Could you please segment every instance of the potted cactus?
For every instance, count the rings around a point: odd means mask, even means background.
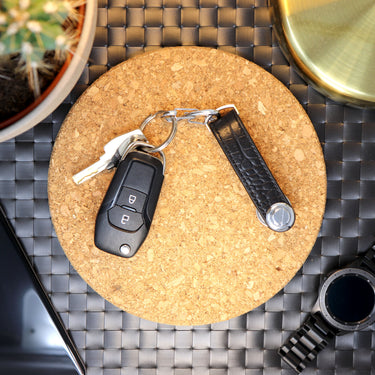
[[[69,93],[79,78],[86,63],[91,49],[95,32],[97,4],[95,0],[0,0],[0,142],[13,137],[27,130],[48,116],[64,99]]]

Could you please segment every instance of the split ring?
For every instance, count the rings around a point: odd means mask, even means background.
[[[177,131],[177,120],[175,116],[168,116],[171,118],[172,122],[172,127],[170,132],[166,140],[158,146],[153,146],[153,148],[147,152],[153,153],[161,151],[171,143],[175,136]],[[167,113],[168,112],[163,111],[159,111],[147,117],[139,127],[142,132],[148,124],[158,116],[162,117],[163,115]]]

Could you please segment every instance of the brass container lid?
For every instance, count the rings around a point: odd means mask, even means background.
[[[282,49],[290,61],[304,77],[310,83],[319,91],[335,100],[357,106],[375,106],[375,0],[272,0],[274,23]]]

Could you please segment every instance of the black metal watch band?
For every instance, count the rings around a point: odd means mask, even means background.
[[[280,188],[242,122],[236,111],[233,110],[216,120],[208,124],[218,142],[242,183],[257,209],[262,221],[272,229],[278,231],[284,231],[289,229],[294,223],[294,213],[288,200]]]
[[[321,350],[325,348],[330,340],[336,335],[337,331],[334,327],[330,326],[323,318],[319,312],[311,314],[301,328],[293,334],[285,344],[279,349],[278,353],[287,364],[298,374],[305,369],[307,363],[313,360]]]
[[[375,275],[375,245],[374,245],[364,254],[350,265],[350,267],[358,267],[366,270],[371,273]]]

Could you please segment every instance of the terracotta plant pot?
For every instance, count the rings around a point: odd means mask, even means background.
[[[84,9],[84,18],[80,38],[74,55],[69,57],[58,74],[50,85],[35,102],[16,115],[0,124],[0,142],[8,140],[28,130],[36,125],[54,111],[63,101],[74,87],[81,75],[90,54],[94,39],[97,16],[97,0],[87,0]]]

